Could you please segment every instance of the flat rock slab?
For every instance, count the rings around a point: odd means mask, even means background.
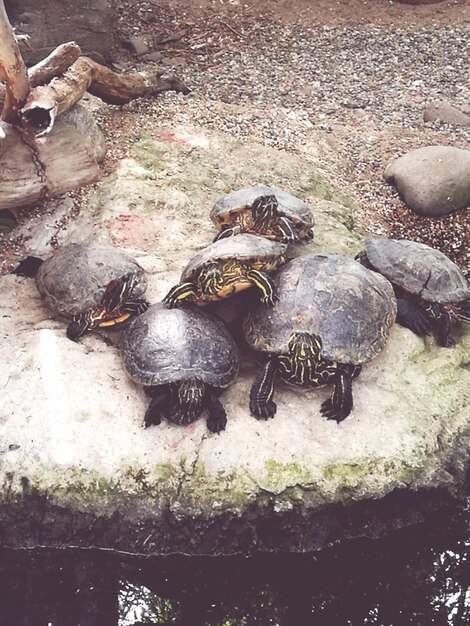
[[[428,216],[436,216],[445,215],[470,206],[470,151],[450,146],[435,145],[437,146],[427,146],[413,150],[395,160],[385,168],[384,176],[388,183],[395,185],[400,195],[408,207],[416,213]]]
[[[43,305],[32,280],[7,275],[0,279],[0,334],[2,346],[0,425],[0,535],[2,546],[96,547],[142,554],[228,554],[253,550],[315,550],[350,536],[379,536],[391,529],[421,520],[429,511],[455,501],[463,492],[467,466],[470,425],[470,331],[456,329],[457,348],[439,349],[432,338],[422,340],[396,325],[385,349],[368,365],[354,383],[354,411],[341,425],[324,419],[318,411],[331,389],[308,390],[279,385],[275,393],[279,413],[268,423],[250,417],[246,400],[256,369],[256,356],[242,346],[242,370],[236,382],[221,396],[228,414],[227,429],[219,435],[209,434],[204,419],[184,428],[166,422],[145,430],[142,419],[149,399],[126,375],[116,346],[107,344],[99,334],[88,334],[77,344],[66,339],[66,322]],[[362,248],[361,238],[352,229],[351,210],[335,201],[334,185],[311,186],[321,178],[313,162],[255,145],[246,146],[246,159],[238,143],[225,135],[192,133],[192,144],[148,137],[136,147],[135,158],[122,163],[118,170],[99,186],[90,211],[82,211],[76,229],[67,236],[112,241],[132,250],[149,273],[149,299],[158,302],[175,281],[188,257],[210,241],[215,233],[208,217],[211,201],[230,189],[255,182],[277,185],[300,195],[312,206],[316,221],[316,240],[297,249],[298,255],[323,249],[353,254]],[[213,165],[220,160],[218,149],[225,155],[218,177],[213,176]],[[330,199],[316,195],[321,187]]]

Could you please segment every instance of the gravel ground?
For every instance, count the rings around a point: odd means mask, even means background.
[[[188,96],[168,92],[151,101],[138,100],[122,108],[106,107],[99,118],[109,141],[109,153],[104,166],[108,171],[126,154],[134,131],[153,122],[196,123],[285,150],[300,153],[306,149],[306,138],[319,131],[329,134],[337,150],[337,156],[323,164],[339,183],[356,196],[356,226],[371,233],[410,238],[438,247],[470,274],[470,234],[467,224],[470,208],[440,219],[412,215],[383,177],[384,167],[394,158],[413,148],[437,143],[470,148],[470,128],[422,122],[423,107],[432,100],[444,100],[470,113],[469,61],[470,57],[470,3],[462,0],[418,7],[377,0],[330,3],[325,1],[267,2],[260,9],[256,0],[244,4],[235,0],[164,5],[129,0],[121,10],[121,36],[136,35],[162,54],[161,63],[184,79],[193,92]],[[153,64],[123,54],[119,61],[122,67],[149,70]],[[14,234],[4,238],[3,249],[14,243]],[[73,194],[77,201],[86,202],[87,193]],[[48,210],[43,204],[37,211]],[[20,210],[20,219],[27,219]]]

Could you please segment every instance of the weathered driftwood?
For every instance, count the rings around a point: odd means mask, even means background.
[[[9,22],[5,9],[3,0],[0,0],[0,76],[5,82],[5,86],[6,92],[2,112],[1,119],[9,123],[19,123],[19,111],[29,91],[29,82],[26,67],[21,56],[14,32]]]
[[[91,115],[85,108],[78,105],[59,118],[50,134],[37,140],[20,127],[0,122],[0,131],[4,131],[5,137],[0,143],[0,209],[17,207],[34,203],[43,198],[57,195],[64,192],[97,181],[101,174],[98,163],[103,158],[105,149],[104,140]]]
[[[116,104],[124,104],[136,98],[153,95],[164,90],[172,89],[187,92],[187,88],[179,79],[160,76],[148,77],[141,73],[118,74],[105,66],[97,63],[91,59],[81,56],[60,76],[55,78],[45,85],[39,85],[31,90],[21,111],[24,125],[38,136],[44,135],[52,130],[55,118],[81,99],[86,91],[101,98],[105,103]]]
[[[72,42],[58,47],[46,59],[27,71],[23,62],[14,33],[5,11],[3,1],[0,0],[0,78],[6,84],[0,86],[0,105],[4,101],[0,123],[0,208],[11,208],[31,204],[42,198],[59,194],[97,180],[100,175],[98,163],[104,155],[104,142],[90,114],[80,107],[73,107],[87,91],[98,96],[108,103],[123,104],[135,98],[148,96],[170,89],[188,92],[187,88],[177,78],[165,77],[160,73],[150,77],[140,73],[118,74],[88,58],[80,56],[80,48]]]
[[[68,42],[57,47],[50,55],[40,62],[28,69],[29,84],[31,88],[48,83],[52,79],[62,74],[66,70],[78,59],[81,54],[81,48],[74,42]],[[4,101],[6,89],[4,84],[0,84],[0,106]]]

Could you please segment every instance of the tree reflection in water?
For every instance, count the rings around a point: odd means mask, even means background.
[[[0,554],[0,626],[135,626],[139,625],[182,626],[411,626],[462,626],[470,623],[470,597],[466,591],[470,586],[469,548],[470,517],[465,511],[448,516],[443,513],[428,523],[417,528],[397,531],[384,540],[357,539],[312,555],[260,553],[248,557],[238,556],[217,558],[178,556],[143,558],[101,551],[81,550],[3,550]]]

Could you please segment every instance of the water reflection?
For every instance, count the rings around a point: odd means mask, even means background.
[[[397,531],[387,539],[375,540],[358,539],[340,547],[334,547],[315,555],[267,554],[215,558],[175,556],[152,558],[133,557],[102,551],[67,550],[57,551],[42,549],[16,551],[4,549],[0,554],[0,626],[148,626],[152,625],[201,626],[412,626],[462,626],[470,623],[469,515],[465,512],[438,515],[429,523],[416,529]]]

